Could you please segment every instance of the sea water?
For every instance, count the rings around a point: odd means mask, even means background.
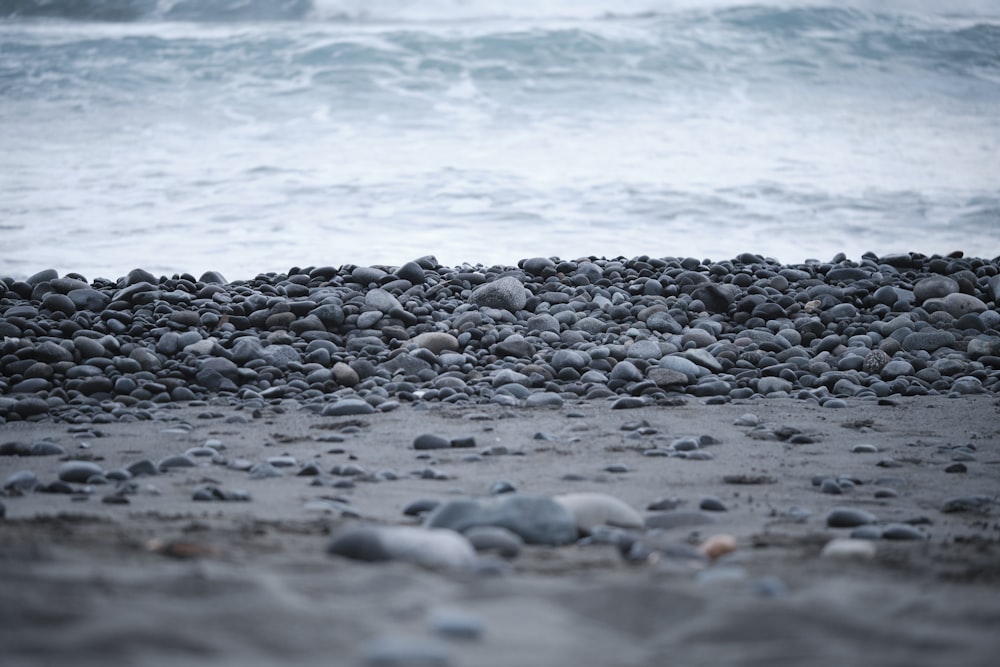
[[[531,256],[691,256],[721,260],[749,251],[789,262],[876,251],[1000,255],[1000,2],[671,2],[608,0],[488,2],[469,0],[0,0],[0,275],[27,275],[44,268],[115,278],[138,266],[162,274],[218,270],[231,280],[308,265],[399,264],[430,253],[447,265],[509,263]]]

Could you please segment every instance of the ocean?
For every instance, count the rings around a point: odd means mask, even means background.
[[[1000,4],[993,2],[662,2],[627,0],[482,2],[475,0],[0,0],[0,275],[25,276],[45,268],[113,279],[137,267],[165,275],[216,270],[232,280],[305,266],[393,265],[431,254],[444,264],[512,264],[524,257],[639,256],[726,259],[748,251],[786,262],[904,251],[1000,256]]]

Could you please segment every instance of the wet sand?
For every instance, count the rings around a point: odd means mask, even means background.
[[[1000,402],[993,396],[895,398],[892,406],[849,399],[844,410],[788,399],[757,399],[712,406],[690,397],[676,405],[612,411],[606,401],[568,402],[557,410],[408,403],[389,413],[331,418],[300,410],[293,401],[257,413],[224,404],[164,405],[154,420],[75,427],[49,421],[0,425],[0,443],[55,441],[73,458],[91,459],[106,471],[178,454],[213,440],[223,447],[219,460],[194,456],[197,466],[129,480],[137,485],[121,504],[101,501],[117,487],[74,485],[75,493],[4,494],[5,518],[0,520],[0,637],[5,665],[99,664],[508,665],[992,665],[1000,648],[1000,535]],[[702,497],[715,496],[728,508],[709,524],[671,529],[661,538],[696,546],[715,533],[733,535],[738,549],[707,565],[662,556],[633,565],[609,545],[527,546],[513,561],[490,560],[475,570],[429,570],[403,562],[362,563],[324,553],[331,534],[349,523],[418,524],[402,510],[412,500],[488,496],[490,485],[505,479],[521,493],[543,495],[590,490],[618,497],[645,515],[658,499],[677,499],[679,510],[697,510]],[[926,532],[927,540],[875,540],[872,559],[822,556],[824,545],[852,531],[825,525],[834,507],[860,508],[876,515],[879,526],[902,523]],[[43,485],[55,481],[62,457],[0,456],[0,479],[31,469]],[[709,461],[646,455],[684,436],[712,436]],[[257,480],[228,464],[288,455],[296,460],[280,477]],[[419,452],[411,444],[421,432],[475,440],[475,447]],[[475,638],[456,638],[435,627],[442,610],[450,610],[479,628]],[[194,502],[193,492],[205,484],[250,494],[250,502]],[[378,481],[327,473],[349,463],[372,475],[391,469],[399,479]],[[812,478],[852,479],[840,495],[823,494]],[[949,498],[987,498],[969,511],[943,512]],[[307,463],[317,463],[321,476],[296,475]],[[402,647],[395,657],[380,652],[387,640]],[[448,479],[427,479],[427,469],[443,471]],[[858,444],[871,444],[876,452],[852,452]],[[878,489],[893,489],[896,497],[875,497]],[[944,472],[960,461],[966,472]]]

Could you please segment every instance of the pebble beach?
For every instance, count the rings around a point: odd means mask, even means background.
[[[555,665],[764,664],[992,665],[1000,610],[1000,495],[1000,259],[910,253],[785,264],[749,252],[726,262],[684,258],[530,258],[509,266],[443,266],[431,255],[397,266],[303,267],[231,282],[218,272],[159,276],[139,268],[114,280],[46,270],[22,279],[0,276],[0,636],[6,664],[138,664]]]

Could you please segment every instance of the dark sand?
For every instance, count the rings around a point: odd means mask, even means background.
[[[900,665],[995,666],[1000,651],[1000,404],[994,396],[899,398],[895,407],[850,400],[848,409],[830,409],[790,399],[757,400],[709,406],[694,398],[679,406],[612,411],[604,401],[579,402],[556,410],[418,405],[362,417],[320,417],[288,403],[284,415],[265,411],[260,419],[230,407],[167,407],[158,421],[95,425],[102,437],[74,438],[67,423],[10,423],[0,427],[0,442],[53,439],[75,456],[93,456],[106,472],[146,458],[154,461],[215,439],[223,443],[225,458],[256,462],[284,453],[328,471],[335,465],[354,462],[371,472],[395,469],[398,481],[357,482],[354,488],[317,487],[288,468],[281,478],[261,480],[200,458],[200,466],[136,480],[142,488],[123,505],[102,503],[115,486],[95,486],[88,500],[41,492],[2,498],[7,515],[0,522],[0,665],[381,665],[369,653],[373,640],[398,637],[412,647],[428,642],[453,665]],[[526,547],[501,576],[424,569],[405,563],[360,563],[325,554],[330,533],[353,518],[305,507],[306,502],[340,495],[363,520],[387,524],[417,523],[401,511],[413,499],[484,495],[500,479],[532,495],[594,490],[619,497],[642,512],[656,499],[676,497],[691,511],[709,494],[730,508],[711,525],[671,530],[677,541],[695,544],[716,532],[734,535],[739,549],[704,570],[671,558],[629,565],[613,546]],[[926,541],[877,540],[874,559],[821,557],[824,544],[851,531],[826,527],[825,516],[838,505],[869,510],[884,524],[912,521],[929,535]],[[644,456],[642,451],[686,435],[718,438],[709,461]],[[462,640],[436,635],[431,619],[442,609],[454,609],[482,622],[481,638]],[[43,484],[55,480],[60,458],[1,456],[0,481],[19,470],[33,470]],[[788,426],[812,437],[812,445],[749,437],[750,427],[733,424],[746,412],[777,429]],[[476,449],[439,450],[422,461],[410,443],[423,432],[476,438]],[[192,490],[206,481],[251,493],[251,502],[194,502]],[[852,477],[862,483],[842,495],[822,494],[811,481],[815,475]],[[943,513],[945,500],[959,496],[987,496],[994,501],[977,512]],[[975,447],[965,473],[945,473],[960,445]],[[497,444],[524,455],[488,456],[471,463],[462,458]],[[643,418],[659,433],[633,437],[620,426]],[[452,477],[442,481],[416,478],[410,471],[439,467]],[[759,484],[726,484],[728,475],[763,478]],[[899,496],[877,500],[874,491],[887,486]],[[851,453],[852,446],[874,444],[878,453]],[[616,462],[628,467],[624,474],[603,471]],[[246,423],[226,423],[232,415],[246,416]],[[445,664],[434,660],[391,664]],[[316,440],[341,435],[343,443]],[[222,417],[198,418],[213,409]],[[568,472],[587,479],[564,481]],[[900,467],[877,466],[890,458]]]

